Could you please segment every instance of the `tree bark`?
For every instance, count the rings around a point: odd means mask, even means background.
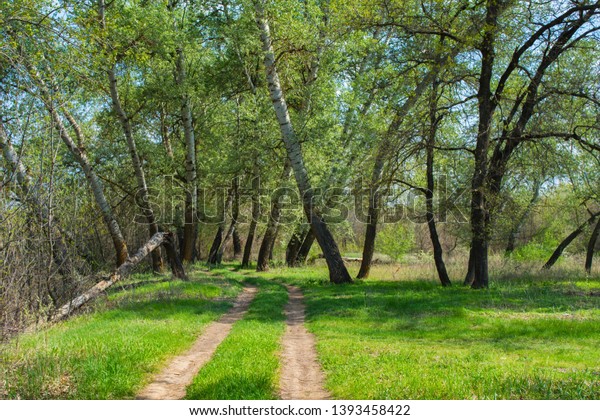
[[[160,107],[159,115],[160,121],[160,127],[161,139],[166,152],[168,156],[172,159],[174,158],[169,132],[166,120],[167,115],[164,103],[162,103]]]
[[[174,277],[183,280],[188,280],[187,276],[185,272],[184,268],[178,253],[176,249],[175,240],[176,236],[171,232],[165,232],[165,239],[162,245],[163,245],[172,274]]]
[[[182,259],[186,262],[192,262],[195,254],[196,230],[197,221],[195,216],[197,208],[197,196],[196,181],[197,177],[196,162],[196,147],[191,108],[189,97],[186,92],[187,77],[185,67],[185,58],[183,50],[180,47],[177,51],[176,72],[176,81],[181,91],[181,115],[183,124],[186,149],[185,166],[186,189],[184,217],[184,230],[182,252]]]
[[[227,214],[232,202],[234,193],[232,188],[230,189],[223,207],[222,213],[222,218],[219,223],[217,231],[209,252],[207,263],[209,265],[221,264],[223,250],[227,240],[235,228],[235,224],[232,223],[229,229],[225,233],[225,228],[227,224]],[[224,238],[224,233],[226,234]]]
[[[217,254],[217,263],[221,265],[224,249],[230,238],[235,238],[234,235],[237,229],[237,220],[239,216],[238,195],[239,197],[239,179],[236,177],[233,182],[233,186],[232,186],[229,199],[225,209],[225,216],[227,213],[230,205],[232,209],[232,216],[230,221],[230,225],[218,249]],[[235,242],[234,244],[234,253],[235,251]]]
[[[209,266],[218,264],[218,253],[223,239],[224,227],[222,224],[219,224],[218,228],[210,248],[207,263]]]
[[[251,196],[252,204],[251,218],[248,234],[244,248],[244,252],[242,262],[242,268],[248,268],[250,265],[251,254],[257,227],[258,219],[260,216],[260,199],[259,195],[260,185],[260,178],[258,175],[258,171],[256,168],[252,182],[252,198]]]
[[[425,191],[426,203],[426,214],[427,222],[433,249],[434,259],[438,276],[443,287],[452,286],[447,272],[443,257],[443,250],[440,242],[435,219],[433,198],[434,199],[435,182],[434,177],[434,150],[439,120],[437,115],[438,91],[438,80],[433,82],[429,111],[430,127],[426,142],[426,169],[427,187]]]
[[[241,239],[237,227],[233,232],[232,236],[233,244],[233,258],[237,260],[242,253],[243,248]]]
[[[233,255],[234,259],[238,258],[242,251],[241,240],[238,231],[239,207],[239,179],[236,177],[234,180],[234,194],[232,208],[232,217],[231,224],[233,228],[232,233]]]
[[[587,247],[586,259],[585,264],[585,269],[587,274],[591,274],[592,264],[593,258],[595,251],[595,246],[597,242],[598,238],[600,234],[600,219],[596,224],[594,229],[590,237]]]
[[[465,286],[472,286],[472,284],[474,280],[474,258],[473,243],[471,242],[469,250],[468,266],[467,271],[463,284]]]
[[[316,238],[311,229],[309,229],[305,236],[299,249],[296,258],[295,264],[298,266],[306,264],[306,261],[309,253]]]
[[[273,247],[277,234],[281,213],[281,201],[282,197],[279,196],[271,203],[271,207],[266,229],[261,244],[257,260],[257,271],[268,271],[269,267],[269,262]],[[290,177],[292,170],[289,160],[286,157],[281,180],[285,182]]]
[[[371,179],[367,223],[363,248],[361,264],[357,278],[360,279],[368,278],[374,253],[377,227],[380,211],[381,200],[380,193],[381,183],[385,158],[388,152],[389,142],[384,141],[384,144],[380,145],[376,156]]]
[[[82,169],[90,186],[95,200],[101,212],[105,224],[111,236],[116,254],[117,267],[122,265],[128,257],[128,253],[127,246],[118,223],[113,214],[112,209],[105,196],[103,186],[92,165],[88,157],[84,146],[85,140],[82,129],[71,114],[64,107],[57,108],[44,81],[25,57],[25,64],[34,82],[38,88],[44,105],[50,114],[53,122],[61,138],[71,153]],[[64,114],[73,129],[77,140],[77,144],[73,139],[65,126],[58,109]]]
[[[87,291],[61,307],[50,317],[50,322],[57,322],[65,319],[74,311],[95,298],[108,288],[129,275],[135,266],[137,265],[149,254],[164,243],[168,236],[173,235],[170,233],[159,232],[152,236],[149,241],[140,248],[113,272],[108,279],[101,281]]]
[[[286,263],[288,267],[292,267],[296,266],[297,256],[303,241],[309,229],[303,222],[294,229],[294,230],[286,248]]]
[[[582,233],[583,233],[587,226],[592,225],[596,219],[600,214],[600,211],[591,215],[589,219],[586,222],[582,224],[564,239],[558,246],[547,262],[544,264],[543,269],[550,269],[556,262],[559,259],[566,247]]]
[[[275,64],[275,59],[269,25],[263,10],[263,0],[255,0],[256,21],[261,34],[265,68],[270,94],[288,155],[303,202],[304,211],[310,223],[323,252],[329,269],[330,281],[334,283],[350,283],[352,280],[345,266],[336,243],[324,220],[313,204],[313,193],[306,168],[304,164],[301,147],[293,128]]]

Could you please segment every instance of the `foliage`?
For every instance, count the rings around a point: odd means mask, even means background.
[[[378,250],[385,254],[389,255],[394,261],[400,261],[403,256],[414,249],[415,244],[414,237],[414,230],[413,230],[401,223],[394,223],[392,224],[383,224],[379,232],[378,233],[376,245]]]

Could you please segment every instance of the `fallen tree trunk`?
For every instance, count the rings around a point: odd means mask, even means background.
[[[112,273],[109,278],[101,281],[85,292],[61,307],[50,317],[50,322],[57,322],[65,319],[74,311],[90,301],[94,299],[107,289],[130,274],[134,267],[140,263],[144,258],[167,241],[171,241],[173,233],[163,232],[158,232],[151,237],[150,240],[141,247]]]

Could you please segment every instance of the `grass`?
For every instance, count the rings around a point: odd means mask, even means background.
[[[244,318],[233,326],[231,333],[218,348],[212,360],[203,367],[187,390],[186,399],[277,399],[280,343],[285,327],[283,309],[287,299],[287,291],[283,286],[259,280],[260,289]]]
[[[239,293],[241,281],[253,281],[261,287],[245,318],[234,325],[230,334],[186,391],[188,399],[269,399],[277,397],[280,343],[285,328],[283,310],[288,295],[280,282],[296,283],[303,288],[307,307],[307,327],[316,335],[318,352],[332,397],[345,399],[600,399],[600,277],[595,273],[589,279],[573,274],[521,270],[517,276],[514,267],[502,264],[491,267],[494,280],[489,290],[473,290],[459,286],[442,289],[421,260],[400,266],[389,265],[373,267],[371,280],[340,286],[328,285],[326,267],[319,265],[295,269],[276,268],[265,274],[223,265],[207,273],[196,270],[192,282],[168,282],[156,277],[138,277],[97,304],[95,310],[43,331],[20,336],[4,348],[0,374],[0,398],[131,398],[167,359],[187,349],[206,324],[224,312],[231,305],[225,300]]]
[[[481,293],[459,288],[444,290],[433,284],[410,282],[392,284],[373,281],[340,288],[325,287],[307,289],[308,316],[310,328],[318,337],[318,347],[324,368],[328,373],[328,386],[337,398],[380,399],[575,399],[600,397],[600,349],[596,346],[600,339],[600,314],[594,297],[575,299],[563,295],[558,287],[548,290],[525,283],[499,286],[491,291]],[[362,375],[350,375],[359,370]]]
[[[5,380],[0,382],[0,398],[21,399],[121,399],[132,398],[154,372],[160,368],[168,358],[183,351],[190,346],[206,325],[226,311],[232,304],[222,299],[234,297],[242,288],[236,282],[210,279],[197,272],[190,282],[149,281],[143,276],[137,279],[142,286],[125,291],[117,288],[106,298],[96,304],[96,311],[73,318],[66,322],[31,334],[24,334],[3,346],[0,361],[0,376]]]
[[[490,290],[476,291],[459,286],[443,289],[433,280],[411,281],[370,280],[346,286],[332,286],[328,284],[326,270],[322,267],[293,269],[276,269],[261,276],[302,285],[307,305],[307,327],[316,335],[319,356],[327,377],[327,387],[335,398],[348,399],[600,399],[600,305],[600,278],[546,279],[541,275],[524,275],[520,278],[508,278],[492,283]],[[232,278],[246,274],[242,271],[230,274]]]

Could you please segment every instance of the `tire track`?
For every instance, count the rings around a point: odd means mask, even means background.
[[[218,320],[210,324],[187,352],[172,359],[164,369],[137,395],[136,399],[153,400],[173,400],[182,399],[186,394],[186,388],[193,380],[199,371],[212,357],[220,343],[228,336],[234,323],[242,318],[247,311],[258,290],[256,286],[247,286],[237,298],[232,308]]]
[[[303,301],[303,296],[300,288],[293,286],[286,286],[289,294],[289,300],[285,310],[287,317],[287,327],[283,339],[282,365],[280,383],[280,395],[283,400],[318,400],[330,398],[330,394],[324,388],[325,378],[318,360],[314,336],[304,327],[305,315],[305,307]]]

